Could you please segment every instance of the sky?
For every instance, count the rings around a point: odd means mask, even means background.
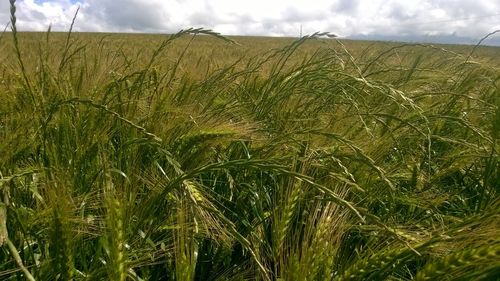
[[[203,27],[227,35],[286,36],[299,37],[301,29],[304,36],[316,32],[330,32],[344,38],[421,42],[475,44],[484,36],[500,28],[500,0],[287,0],[145,0],[17,0],[17,28],[22,31],[45,31],[51,24],[54,31],[67,31],[78,7],[80,7],[74,27],[74,31],[107,32],[170,33],[191,27]],[[9,21],[9,0],[0,0],[0,23],[5,27]],[[484,42],[489,45],[500,45],[500,33],[497,33]]]

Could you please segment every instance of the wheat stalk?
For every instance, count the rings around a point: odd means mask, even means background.
[[[62,202],[57,202],[55,207],[53,209],[53,215],[51,229],[51,250],[53,269],[60,273],[60,277],[64,280],[72,280],[74,271],[73,258],[73,253],[71,243],[73,237],[71,237],[69,224],[67,220],[66,213]]]

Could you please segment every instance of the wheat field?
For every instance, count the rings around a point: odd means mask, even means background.
[[[486,47],[371,42],[325,39],[320,33],[298,38],[225,37],[208,29],[188,29],[172,35],[139,35],[80,33],[32,33],[16,31],[14,8],[12,32],[3,32],[0,40],[0,280],[494,280],[500,276],[500,179],[498,150],[500,142],[500,48]]]

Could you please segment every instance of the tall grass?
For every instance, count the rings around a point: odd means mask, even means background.
[[[239,48],[233,41],[205,29],[187,29],[164,39],[154,48],[136,49],[103,36],[70,35],[56,42],[58,34],[47,33],[44,40],[34,41],[38,48],[28,48],[29,35],[16,32],[14,4],[12,0],[12,41],[0,41],[16,57],[1,64],[0,103],[0,243],[0,277],[4,280],[261,280],[431,280],[436,278],[490,280],[499,274],[499,216],[499,68],[482,57],[468,56],[435,46],[410,45],[353,52],[343,42],[331,40],[310,51],[319,34],[308,36],[258,55],[216,62],[198,59],[194,70],[187,68],[193,60],[190,43],[207,37],[182,41],[185,36],[206,35],[224,41],[224,49]]]

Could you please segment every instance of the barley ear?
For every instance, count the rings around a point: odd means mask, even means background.
[[[10,14],[11,26],[14,44],[15,51],[21,70],[22,75],[25,83],[31,95],[32,100],[35,106],[35,99],[31,92],[30,88],[30,84],[27,76],[26,73],[25,67],[23,62],[20,49],[16,24],[16,11],[15,0],[9,0],[10,2]]]
[[[491,264],[497,263],[500,258],[500,245],[498,244],[493,246],[489,245],[482,246],[474,249],[467,249],[453,253],[442,258],[431,262],[425,265],[417,274],[414,279],[415,281],[433,280],[437,280],[442,276],[449,276],[454,270],[463,269],[468,266],[480,266],[486,264],[493,263]]]
[[[107,203],[107,220],[106,222],[109,234],[108,241],[110,263],[109,264],[109,275],[112,280],[122,281],[126,280],[127,273],[126,258],[125,240],[123,218],[124,220],[123,205],[117,198],[108,198]]]
[[[67,215],[68,215],[63,202],[57,202],[54,208],[53,213],[51,232],[51,241],[50,248],[52,267],[60,275],[63,280],[72,280],[74,269],[73,260],[72,239]]]

